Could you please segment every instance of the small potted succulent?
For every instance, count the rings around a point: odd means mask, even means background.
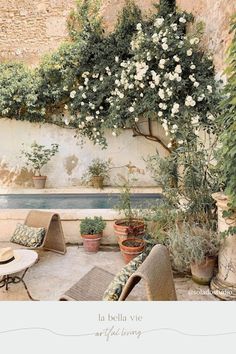
[[[83,181],[87,183],[91,183],[93,187],[97,188],[102,189],[104,185],[104,179],[109,177],[109,171],[111,167],[111,161],[109,158],[106,162],[101,159],[97,158],[92,160],[87,170],[83,176]]]
[[[33,181],[35,188],[40,189],[45,188],[45,187],[47,176],[42,176],[41,174],[41,170],[43,166],[45,166],[58,151],[58,144],[51,144],[51,148],[47,148],[46,146],[38,144],[35,142],[33,142],[30,147],[30,150],[24,149],[21,153],[25,156],[27,160],[26,165],[32,167],[34,171],[35,175],[33,177]]]
[[[87,217],[81,221],[80,226],[80,230],[81,236],[83,240],[83,245],[86,252],[94,252],[92,253],[98,252],[100,246],[100,242],[102,237],[103,231],[104,230],[106,226],[106,222],[100,217],[95,216],[94,218]]]

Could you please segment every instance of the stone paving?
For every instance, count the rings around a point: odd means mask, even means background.
[[[39,260],[28,272],[24,278],[31,293],[34,298],[43,301],[55,301],[69,288],[89,271],[93,266],[98,266],[115,274],[124,266],[124,262],[118,248],[103,248],[96,254],[89,254],[84,251],[82,246],[68,246],[66,255],[61,255],[47,251],[39,251]],[[175,283],[178,300],[183,301],[216,301],[218,299],[210,293],[208,286],[201,286],[194,283],[189,277],[179,277],[175,276]],[[28,301],[29,299],[22,284],[15,284],[10,286],[8,291],[0,289],[0,300],[4,301]],[[132,298],[139,300],[146,300],[144,288],[141,282],[132,293]],[[6,247],[2,242],[0,247]]]

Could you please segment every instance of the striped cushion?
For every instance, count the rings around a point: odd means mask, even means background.
[[[26,225],[18,223],[11,239],[11,242],[27,247],[35,248],[40,246],[42,244],[46,231],[44,227],[40,228],[30,227]]]

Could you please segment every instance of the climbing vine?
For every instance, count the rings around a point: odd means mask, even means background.
[[[128,1],[120,14],[114,31],[105,35],[99,11],[99,1],[79,0],[77,8],[69,17],[68,24],[70,39],[51,55],[46,56],[38,68],[30,71],[21,64],[5,63],[0,64],[0,115],[7,118],[35,121],[43,121],[77,129],[77,137],[88,138],[102,147],[107,147],[105,131],[109,128],[113,136],[117,136],[125,128],[132,129],[135,136],[141,136],[159,143],[170,152],[174,144],[179,146],[197,139],[200,128],[210,132],[215,130],[215,121],[218,96],[212,60],[199,49],[199,33],[186,34],[188,23],[193,20],[192,15],[185,12],[176,12],[174,1],[163,0],[160,5],[156,5],[155,13],[148,18],[143,17],[140,10],[132,1]],[[170,145],[166,145],[159,136],[158,132],[154,134],[153,126],[154,122],[159,122],[170,139]]]

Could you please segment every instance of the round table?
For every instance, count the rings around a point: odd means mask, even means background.
[[[24,280],[24,277],[29,268],[37,261],[38,257],[37,251],[22,249],[17,249],[15,250],[14,251],[14,255],[15,259],[11,262],[6,264],[0,265],[0,277],[3,277],[0,281],[0,288],[5,287],[7,291],[9,287],[9,284],[17,284],[21,282],[22,282],[26,290],[28,295],[31,300],[34,300],[31,295]],[[15,275],[15,274],[20,272],[24,272],[21,276]]]

